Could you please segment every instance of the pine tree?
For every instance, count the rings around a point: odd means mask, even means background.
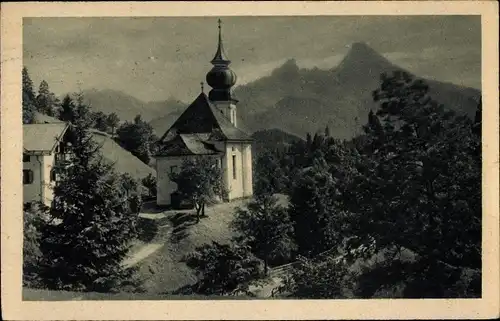
[[[242,236],[237,238],[237,243],[248,244],[256,256],[264,261],[264,271],[267,276],[269,263],[273,261],[281,261],[288,260],[295,249],[295,245],[292,238],[293,232],[293,227],[287,212],[282,206],[278,205],[275,197],[267,195],[263,195],[254,201],[250,202],[246,208],[238,208],[235,219],[232,224],[235,229]]]
[[[40,83],[38,95],[36,98],[37,106],[37,110],[41,113],[45,114],[49,116],[54,116],[56,113],[57,106],[59,102],[54,93],[50,91],[48,83],[43,79],[41,83]]]
[[[29,75],[27,68],[23,66],[22,73],[22,116],[23,124],[28,124],[34,122],[34,114],[36,109],[36,105],[35,94],[33,88],[33,83]]]
[[[72,123],[76,123],[75,122],[77,118],[76,115],[76,107],[72,98],[68,95],[66,95],[63,99],[63,100],[61,104],[61,109],[59,113],[58,117],[60,120]]]
[[[337,210],[335,204],[336,196],[334,182],[333,178],[326,168],[324,159],[317,159],[314,166],[303,171],[301,175],[296,179],[290,198],[289,214],[294,226],[295,236],[295,242],[298,247],[298,253],[309,257],[330,249],[338,240],[336,236],[339,231],[336,231],[334,227]]]
[[[122,261],[128,253],[130,241],[136,236],[135,227],[138,213],[131,213],[127,190],[123,186],[120,176],[116,175],[111,165],[105,162],[99,152],[100,147],[94,142],[89,131],[91,123],[88,106],[84,104],[80,95],[75,106],[76,118],[71,129],[74,155],[70,165],[58,169],[60,179],[54,188],[54,198],[49,215],[57,222],[44,228],[41,248],[44,258],[42,272],[42,276],[47,287],[54,289],[76,290],[106,292],[116,290],[132,282],[133,271],[122,266]]]

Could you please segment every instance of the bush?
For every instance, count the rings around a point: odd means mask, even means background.
[[[42,253],[40,249],[41,234],[41,230],[46,223],[45,223],[44,219],[47,214],[47,208],[42,204],[35,203],[37,204],[25,204],[23,219],[24,226],[23,231],[24,236],[23,241],[23,285],[30,287],[40,287],[40,281],[39,272],[40,266],[40,261],[42,257]]]
[[[139,217],[137,230],[138,234],[138,239],[144,242],[151,242],[156,236],[158,232],[158,225],[153,220],[149,219],[140,218]]]
[[[232,244],[228,245],[223,245],[213,241],[212,244],[206,244],[196,249],[186,260],[187,265],[195,270],[200,278],[200,281],[192,288],[194,292],[201,294],[215,294],[222,295],[237,292],[247,292],[250,281],[263,276],[261,262],[251,254],[249,247]]]

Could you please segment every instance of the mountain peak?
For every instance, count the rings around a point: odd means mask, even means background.
[[[376,75],[377,78],[382,71],[397,69],[392,63],[364,42],[355,42],[350,47],[350,49],[339,65],[334,70],[338,73],[339,77],[349,77],[353,74],[364,74],[368,73]]]
[[[294,74],[298,72],[299,70],[299,68],[295,59],[293,58],[289,58],[291,59],[287,59],[285,63],[273,71],[273,74],[286,74],[286,75],[290,74]]]

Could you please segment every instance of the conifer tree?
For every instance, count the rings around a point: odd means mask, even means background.
[[[27,68],[23,66],[22,73],[22,118],[23,124],[28,124],[34,122],[34,114],[36,109],[36,105],[35,94],[33,88],[33,83],[29,75]]]
[[[259,197],[254,201],[250,202],[246,208],[239,208],[236,213],[236,217],[232,224],[235,229],[242,236],[237,238],[237,243],[241,243],[248,244],[256,256],[264,261],[264,271],[267,276],[269,263],[273,261],[285,260],[289,259],[295,247],[292,236],[293,234],[293,227],[287,212],[284,207],[278,205],[276,197],[264,195]]]
[[[54,93],[50,91],[48,83],[44,79],[40,84],[38,94],[36,98],[37,106],[38,111],[49,116],[55,116],[58,105],[59,102]]]
[[[135,227],[138,213],[131,213],[128,194],[120,177],[115,173],[111,164],[106,163],[100,154],[100,147],[93,141],[90,131],[91,122],[89,107],[83,103],[82,97],[78,95],[75,110],[76,115],[71,131],[73,158],[70,165],[58,168],[60,178],[54,188],[54,198],[50,214],[55,223],[44,228],[41,248],[44,258],[42,272],[42,276],[47,287],[54,289],[76,290],[106,292],[116,290],[132,282],[133,271],[122,266],[122,261],[127,254],[131,241],[136,236]]]

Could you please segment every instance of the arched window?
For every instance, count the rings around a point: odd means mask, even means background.
[[[52,182],[57,180],[57,174],[55,170],[53,168],[50,172],[50,181]]]
[[[31,170],[23,170],[23,185],[25,185],[32,184],[34,179],[33,175],[33,171]]]

